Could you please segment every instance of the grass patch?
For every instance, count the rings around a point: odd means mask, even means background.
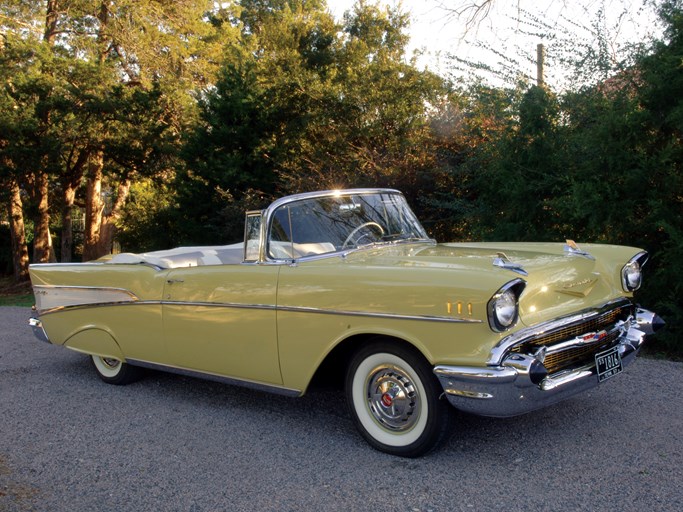
[[[12,276],[0,276],[0,306],[8,306],[31,307],[36,303],[31,289],[30,282],[26,282],[16,283]]]
[[[27,294],[17,295],[0,295],[0,307],[6,306],[29,307],[33,306],[35,303],[34,295],[31,293]]]

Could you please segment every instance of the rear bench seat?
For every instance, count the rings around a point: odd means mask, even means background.
[[[176,268],[206,265],[238,264],[243,262],[243,243],[225,246],[203,247],[181,247],[173,249],[146,253],[122,253],[114,255],[107,263],[116,264],[149,264],[161,268]]]
[[[243,243],[239,243],[225,246],[183,247],[146,253],[122,253],[114,255],[107,263],[116,264],[149,264],[163,269],[188,267],[204,265],[220,265],[239,264],[244,261]],[[300,244],[288,242],[271,242],[270,249],[273,257],[280,259],[297,259],[303,257],[326,253],[335,251],[335,247],[330,243],[308,243]]]

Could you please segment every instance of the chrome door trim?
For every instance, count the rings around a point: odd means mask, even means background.
[[[192,370],[177,366],[156,363],[134,359],[126,359],[126,362],[132,365],[190,377],[203,379],[231,385],[235,385],[266,392],[279,394],[290,397],[297,397],[302,396],[303,391],[286,387],[254,381],[242,379],[206,372]]]

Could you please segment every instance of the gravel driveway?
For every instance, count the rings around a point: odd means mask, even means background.
[[[375,451],[363,442],[350,421],[342,394],[332,389],[319,389],[297,400],[200,380],[151,371],[144,380],[122,388],[101,383],[85,356],[35,340],[27,326],[28,308],[0,308],[0,511],[88,511],[424,511],[493,510],[680,511],[683,504],[683,363],[640,359],[620,375],[596,389],[548,409],[511,419],[489,419],[460,414],[451,439],[439,450],[418,460],[404,460]]]

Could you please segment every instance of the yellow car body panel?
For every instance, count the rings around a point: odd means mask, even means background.
[[[71,337],[63,345],[72,350],[86,354],[95,355],[105,358],[109,358],[121,360],[125,360],[123,353],[113,337],[108,332],[95,328],[89,328],[83,330]]]
[[[276,313],[275,309],[278,271],[278,266],[261,267],[253,265],[221,265],[172,270],[169,274],[164,294],[163,315],[163,331],[167,350],[173,366],[246,380],[278,385],[282,384],[278,358]]]

